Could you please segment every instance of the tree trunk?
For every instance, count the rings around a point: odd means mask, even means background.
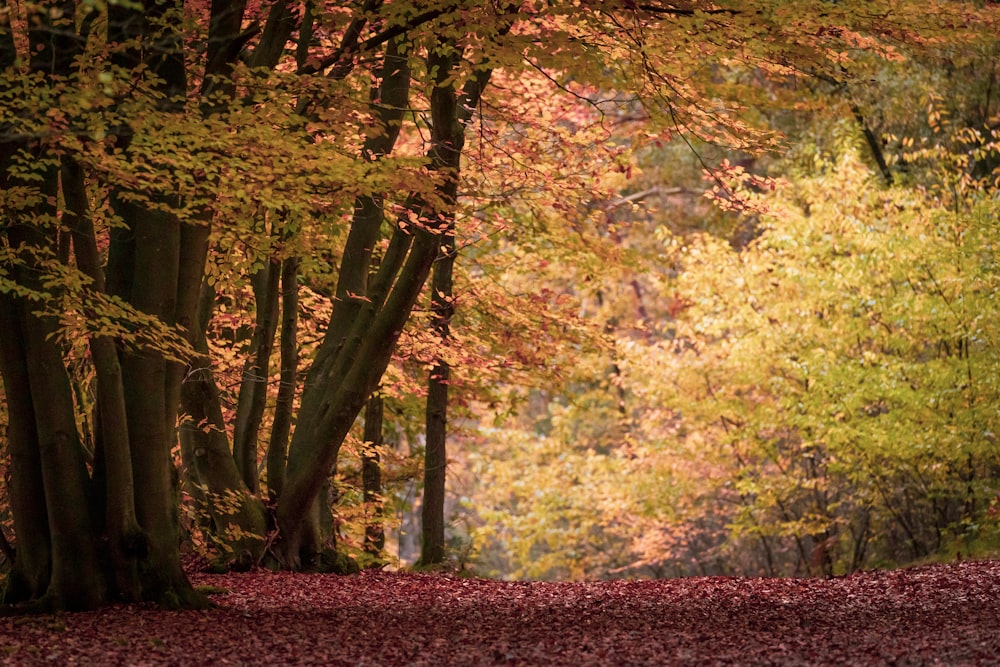
[[[253,278],[253,283],[257,313],[256,320],[247,359],[245,363],[239,393],[234,432],[233,453],[244,483],[254,495],[259,492],[259,478],[257,464],[259,430],[266,405],[270,360],[277,326],[281,269],[281,261],[272,259]]]
[[[175,438],[176,404],[171,405],[172,398],[179,394],[180,384],[163,355],[146,350],[126,352],[123,356],[123,378],[127,389],[126,406],[134,482],[142,492],[136,499],[137,518],[148,538],[149,549],[142,565],[145,596],[169,607],[193,605],[196,597],[181,568],[178,549],[179,539],[177,478],[171,451]],[[135,235],[135,260],[130,303],[140,311],[157,317],[169,324],[175,322],[180,256],[180,223],[172,214],[161,211],[145,210],[121,201],[117,213],[128,222]]]
[[[381,395],[377,392],[372,394],[366,406],[364,422],[362,465],[363,499],[366,510],[366,521],[364,543],[364,552],[371,557],[373,564],[381,563],[385,541],[383,518],[383,505],[380,458],[379,449],[383,443],[382,435],[384,407]]]
[[[297,337],[298,315],[298,271],[300,260],[296,258],[288,258],[283,261],[281,280],[282,300],[281,309],[280,360],[280,378],[270,438],[267,451],[267,480],[269,496],[273,502],[280,496],[284,485],[288,443],[291,428],[299,358]]]
[[[106,273],[101,267],[82,171],[70,152],[63,153],[61,175],[58,157],[29,133],[11,132],[0,147],[0,187],[24,188],[24,204],[5,211],[4,233],[11,258],[1,277],[5,284],[0,299],[0,363],[10,415],[8,433],[12,475],[10,490],[17,544],[16,558],[4,595],[4,602],[24,602],[47,608],[88,609],[109,600],[154,599],[167,606],[198,607],[208,602],[191,587],[180,565],[176,477],[172,456],[184,364],[150,348],[121,348],[107,335],[93,334],[89,341],[95,369],[96,419],[93,479],[88,478],[88,460],[76,426],[78,407],[55,317],[43,314],[61,309],[62,275],[72,257],[92,282],[84,288],[65,282],[85,294],[80,310],[91,319],[98,314],[86,295],[113,294],[131,306],[190,335],[207,248],[208,224],[184,224],[169,210],[181,203],[111,182],[111,205],[122,221],[112,231]],[[151,102],[162,113],[184,115],[187,90],[182,39],[177,27],[184,6],[179,0],[146,0],[140,7],[109,5],[107,41],[124,47],[112,51],[112,63],[126,69],[143,68],[158,89]],[[78,53],[92,22],[75,20],[76,3],[68,0],[26,7],[27,53],[40,85],[63,86],[75,73]],[[225,83],[239,50],[244,2],[212,2],[205,89],[231,95],[232,86]],[[11,22],[0,24],[0,64],[9,78],[17,65]],[[129,155],[131,129],[120,121],[115,149]],[[139,101],[143,89],[137,86],[129,101]],[[25,178],[14,167],[31,170]]]
[[[297,262],[291,260],[285,264],[289,271],[272,261],[254,280],[258,308],[257,321],[241,385],[232,450],[226,432],[221,402],[205,337],[211,310],[207,285],[202,317],[196,319],[192,328],[194,345],[199,354],[193,361],[180,399],[186,416],[180,432],[186,467],[207,505],[216,537],[232,551],[230,566],[240,569],[262,562],[267,528],[266,509],[258,496],[257,443],[266,401],[266,379],[276,326],[279,278],[287,285],[296,283]],[[209,44],[207,67],[218,75],[214,83],[207,78],[203,84],[204,110],[209,113],[223,108],[236,94],[230,78],[233,60],[253,31],[240,32],[244,1],[232,4],[213,0],[213,24],[224,38],[214,50]],[[298,20],[286,1],[273,3],[259,42],[250,57],[253,67],[274,68]],[[290,296],[285,296],[285,308],[292,311],[292,328],[287,330],[287,319],[283,321],[282,380],[288,379],[287,365],[292,367],[289,389],[279,389],[279,408],[275,416],[275,428],[287,435],[290,425],[297,351],[294,329],[297,300],[297,285]],[[219,93],[223,96],[215,103],[210,93]]]
[[[0,597],[0,604],[14,604],[40,599],[47,590],[51,576],[51,544],[38,443],[35,427],[36,419],[30,393],[25,343],[20,325],[21,301],[5,290],[0,290],[0,377],[3,383],[7,412],[6,444],[11,475],[8,484],[9,501],[17,543],[17,551]],[[11,72],[16,65],[18,56],[12,29],[12,21],[0,22],[0,66],[3,72]],[[14,180],[9,170],[20,143],[5,141],[0,144],[0,190],[6,191]],[[8,220],[17,219],[23,212],[4,208],[0,213]],[[5,263],[0,275],[12,273],[15,268]],[[0,135],[6,135],[6,127],[0,124]]]
[[[139,491],[135,498],[136,517],[146,537],[146,550],[139,565],[144,597],[167,607],[203,607],[208,601],[192,588],[180,564],[177,474],[171,452],[176,439],[176,420],[185,365],[147,348],[122,352],[122,372],[134,487]],[[124,224],[110,247],[108,285],[139,311],[154,316],[169,326],[178,325],[190,335],[204,265],[208,227],[185,225],[169,210],[181,201],[164,196],[121,193],[111,202]],[[187,80],[180,34],[174,27],[183,5],[179,2],[148,0],[142,10],[113,6],[109,10],[109,28],[112,38],[124,40],[137,37],[147,48],[126,49],[116,58],[126,66],[144,65],[159,78],[157,104],[161,112],[182,114]],[[127,135],[120,146],[127,154],[130,149]]]
[[[92,519],[85,457],[77,430],[72,387],[64,363],[55,325],[51,318],[38,314],[39,306],[22,296],[4,298],[6,309],[2,330],[3,372],[8,399],[13,407],[9,436],[20,440],[10,444],[12,456],[12,477],[20,478],[12,491],[12,505],[15,499],[31,528],[43,528],[39,512],[45,511],[49,548],[40,540],[27,537],[28,552],[17,557],[25,562],[15,568],[14,589],[7,589],[9,601],[36,600],[42,607],[60,609],[85,609],[100,605],[107,596],[97,552],[96,527]],[[52,221],[56,220],[55,196],[58,191],[58,167],[44,163],[35,172],[41,183],[36,204],[27,210],[10,212],[19,223],[8,228],[7,237],[11,250],[19,256],[18,264],[9,268],[18,286],[40,296],[59,288],[43,287],[41,279],[45,271],[42,257],[55,257],[59,238]],[[44,593],[39,597],[43,574],[49,574]],[[47,563],[27,561],[31,557],[47,557]],[[9,163],[3,159],[5,181]]]
[[[439,564],[445,560],[445,498],[447,455],[446,443],[449,365],[440,359],[430,374],[426,410],[426,441],[424,467],[424,483],[421,510],[421,553],[418,564],[423,566]]]
[[[93,335],[89,343],[96,373],[98,437],[96,448],[101,469],[95,472],[95,478],[104,482],[104,525],[108,540],[109,557],[114,578],[115,598],[130,601],[140,600],[141,592],[137,559],[146,549],[145,538],[138,524],[135,509],[135,491],[131,467],[125,393],[118,353],[115,342],[107,336]],[[83,171],[72,157],[63,157],[62,182],[65,205],[64,221],[72,231],[77,267],[92,279],[92,288],[99,293],[105,291],[105,281],[86,195]]]
[[[447,419],[450,367],[446,360],[439,357],[428,378],[428,390],[425,419],[426,428],[425,437],[424,484],[421,511],[422,526],[421,533],[421,555],[419,561],[421,565],[441,564],[445,558],[445,500],[447,457]],[[452,216],[449,230],[442,238],[441,250],[433,272],[431,306],[433,317],[432,326],[441,346],[447,346],[450,324],[454,311],[452,275],[455,256],[454,221]]]
[[[360,201],[347,241],[334,311],[326,334],[307,377],[298,421],[289,452],[285,490],[278,503],[276,515],[280,536],[278,555],[286,566],[295,568],[308,558],[305,519],[336,462],[340,446],[389,363],[393,349],[438,256],[442,238],[454,218],[459,161],[464,141],[464,129],[491,74],[485,69],[468,82],[458,98],[450,82],[456,57],[440,54],[457,51],[454,44],[443,44],[430,59],[436,82],[431,94],[432,144],[428,156],[440,178],[432,204],[412,197],[409,209],[419,215],[420,224],[412,224],[408,216],[398,224],[371,283],[363,286],[359,280],[371,270],[371,249],[382,216],[370,216],[371,204],[382,205],[378,200]],[[387,64],[385,80],[398,71]],[[383,86],[382,100],[385,105],[389,91]],[[348,286],[368,287],[358,292]]]
[[[358,199],[339,274],[333,314],[316,358],[307,376],[296,428],[289,448],[287,465],[281,482],[282,492],[278,504],[278,523],[285,543],[283,559],[292,568],[316,557],[307,550],[322,547],[315,543],[315,531],[309,519],[325,478],[332,471],[339,447],[385,367],[378,358],[368,364],[361,349],[363,340],[370,337],[379,312],[369,293],[369,274],[372,264],[372,252],[379,237],[384,216],[381,198],[363,196]],[[366,139],[361,153],[365,159],[377,160],[389,153],[394,146],[408,101],[410,74],[406,56],[399,53],[394,41],[387,48],[380,89],[372,93],[379,129]],[[394,343],[413,304],[407,306],[401,322],[390,314],[386,322],[390,327],[385,333]],[[391,354],[392,342],[380,340],[376,347]],[[345,379],[352,367],[355,386],[348,385]],[[283,452],[276,448],[273,455],[275,463]],[[418,261],[411,268],[419,274]],[[387,366],[389,356],[383,354]]]
[[[85,456],[77,429],[74,396],[53,317],[41,313],[58,301],[62,287],[43,283],[49,266],[65,265],[68,248],[58,223],[59,166],[52,153],[26,138],[0,143],[0,188],[21,187],[28,194],[22,203],[2,212],[7,222],[3,230],[14,260],[2,271],[8,288],[0,299],[0,363],[9,409],[8,445],[11,456],[11,502],[18,539],[18,552],[4,596],[4,602],[27,602],[47,609],[85,609],[97,606],[107,598],[107,589],[97,551],[97,524],[93,520]],[[69,76],[78,45],[73,2],[52,3],[46,11],[29,17],[27,41],[31,71],[48,80]],[[16,67],[11,22],[0,28],[2,64],[6,73]],[[17,173],[16,166],[29,171],[27,176]]]
[[[9,499],[17,543],[17,553],[12,570],[8,575],[2,600],[4,604],[19,603],[41,598],[48,588],[51,572],[51,543],[38,443],[34,407],[30,397],[30,387],[26,358],[27,354],[20,325],[21,303],[7,293],[0,291],[0,365],[6,398],[8,423],[6,438],[10,461]]]
[[[258,563],[263,556],[264,539],[267,532],[267,521],[263,503],[246,488],[237,469],[230,447],[217,386],[211,370],[211,361],[207,354],[200,354],[193,362],[182,392],[182,403],[186,416],[180,427],[182,450],[191,478],[205,489],[204,500],[214,528],[214,535],[231,549],[231,565],[237,569],[246,569]]]
[[[394,345],[415,303],[436,256],[438,236],[426,231],[416,230],[411,250],[383,309],[376,313],[370,303],[362,310],[340,352],[325,363],[318,358],[316,364],[330,369],[314,384],[306,384],[299,424],[294,433],[290,448],[285,489],[277,505],[277,520],[281,536],[279,555],[285,566],[296,568],[316,557],[307,550],[318,546],[309,537],[307,520],[327,477],[333,469],[341,444],[390,361]],[[311,391],[316,393],[310,414],[306,414],[306,394]]]
[[[458,101],[449,74],[456,63],[455,50],[442,48],[439,52],[432,50],[427,63],[428,71],[437,72],[437,79],[431,98],[433,148],[431,153],[432,165],[444,176],[439,193],[445,205],[438,215],[436,222],[441,234],[439,254],[434,269],[431,292],[432,326],[441,346],[447,345],[450,323],[454,313],[453,290],[453,268],[455,257],[455,220],[461,153],[464,142],[464,126],[468,117],[460,117],[460,102],[466,102],[466,94]],[[445,520],[444,513],[447,454],[446,450],[449,367],[447,360],[439,357],[429,376],[426,410],[426,439],[424,473],[424,491],[421,512],[422,523],[420,565],[442,564],[445,558]],[[473,79],[477,100],[487,79]]]
[[[96,549],[95,528],[88,496],[86,463],[76,426],[72,388],[62,362],[62,351],[50,336],[55,333],[55,327],[30,313],[23,311],[23,327],[32,402],[35,407],[36,428],[52,550],[52,575],[46,595],[55,609],[91,609],[103,603],[107,597],[106,588]]]

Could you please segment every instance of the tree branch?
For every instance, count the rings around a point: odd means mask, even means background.
[[[313,74],[334,67],[328,76],[335,79],[343,78],[350,70],[352,63],[349,57],[362,52],[370,50],[390,40],[443,15],[446,10],[440,9],[427,11],[412,18],[404,24],[390,27],[378,33],[359,44],[356,42],[367,19],[357,19],[349,26],[341,45],[336,52],[322,59],[316,64],[307,66],[299,72],[303,74]],[[380,5],[381,3],[370,0],[370,4]],[[347,41],[353,35],[353,41]]]

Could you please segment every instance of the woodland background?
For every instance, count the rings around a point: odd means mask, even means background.
[[[47,471],[43,406],[65,404],[62,455],[79,471],[81,506],[115,485],[99,471],[113,448],[101,359],[121,365],[125,465],[135,476],[136,521],[151,546],[98,549],[95,562],[148,558],[160,548],[226,567],[444,566],[505,579],[580,579],[729,574],[830,575],[939,559],[994,555],[1000,546],[1000,344],[998,187],[1000,183],[1000,8],[983,2],[498,2],[9,3],[3,13],[3,240],[0,277],[6,315],[0,327],[4,356],[5,485],[0,490],[3,569],[16,574],[26,546],[16,502],[18,434],[30,431]],[[142,240],[170,227],[181,250],[172,270],[158,264],[165,240],[144,260]],[[70,492],[39,483],[51,527]],[[41,567],[13,600],[43,598],[50,579]],[[162,507],[144,511],[143,471],[155,471]],[[190,229],[204,236],[204,269],[183,252]],[[129,382],[156,376],[157,422],[138,401],[153,391]],[[107,499],[95,512],[93,535],[113,535]],[[187,319],[161,305],[184,303],[185,267],[193,269]],[[142,578],[133,596],[159,599],[174,583],[152,585]],[[158,462],[142,462],[151,424],[160,431]],[[170,275],[179,287],[171,297],[143,291]],[[16,344],[39,357],[19,375]],[[129,583],[119,578],[103,597],[128,597]],[[67,592],[67,606],[94,606]]]

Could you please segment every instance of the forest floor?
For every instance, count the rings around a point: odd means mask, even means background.
[[[256,573],[218,575],[192,574],[195,584],[226,589],[211,596],[218,606],[207,611],[169,612],[141,606],[119,606],[89,613],[0,618],[0,665],[380,665],[428,665],[436,667],[479,665],[1000,665],[1000,562],[967,562],[884,572],[870,572],[834,579],[696,578],[650,581],[610,581],[575,583],[504,582],[422,574],[367,572],[356,576]]]

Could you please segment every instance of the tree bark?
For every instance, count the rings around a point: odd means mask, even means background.
[[[231,551],[231,565],[237,569],[246,569],[262,560],[267,524],[265,509],[260,499],[252,494],[243,482],[231,450],[217,384],[215,380],[205,332],[211,317],[216,294],[214,289],[204,282],[193,333],[196,355],[188,366],[188,374],[183,383],[181,401],[184,417],[179,428],[182,454],[189,478],[200,501],[205,503],[216,539],[221,540]],[[239,528],[233,535],[231,525]]]
[[[149,540],[149,551],[143,565],[144,595],[168,607],[193,605],[195,596],[181,568],[177,546],[178,540],[176,473],[171,455],[175,424],[169,417],[176,415],[176,405],[169,404],[176,385],[178,396],[180,387],[174,378],[163,355],[141,349],[123,354],[123,376],[127,389],[126,408],[135,487],[143,492],[135,498],[137,517]],[[156,316],[168,324],[174,322],[180,259],[180,223],[172,214],[161,211],[143,210],[132,204],[122,204],[117,213],[130,222],[135,235],[135,261],[130,302],[141,312]]]
[[[23,296],[9,298],[10,322],[5,326],[5,381],[10,381],[7,392],[16,387],[28,394],[16,398],[14,402],[30,401],[33,424],[24,420],[30,410],[25,406],[18,406],[14,434],[25,439],[22,443],[11,443],[12,455],[34,445],[36,451],[23,459],[25,470],[13,469],[13,476],[24,474],[28,484],[41,483],[41,488],[25,489],[24,496],[37,503],[41,493],[42,505],[29,508],[30,515],[43,508],[46,513],[50,550],[48,564],[27,564],[27,570],[37,572],[49,566],[50,574],[44,594],[38,600],[43,606],[58,609],[87,609],[101,604],[106,598],[105,587],[96,549],[96,526],[92,520],[85,458],[77,430],[73,391],[63,360],[55,324]],[[39,203],[9,229],[7,236],[11,249],[22,258],[13,271],[17,284],[37,294],[46,292],[41,282],[43,256],[56,257],[58,235],[53,225],[42,222],[55,220],[55,195],[58,190],[58,167],[46,165],[35,173],[41,179]],[[24,354],[20,363],[6,356],[15,351]]]
[[[292,422],[299,356],[297,336],[298,316],[298,271],[300,260],[296,258],[288,258],[283,261],[281,276],[282,302],[281,307],[282,317],[280,339],[280,378],[270,438],[267,451],[267,479],[269,495],[273,503],[280,495],[284,485],[288,443]]]
[[[136,602],[142,596],[137,559],[146,549],[145,538],[138,524],[135,508],[135,490],[131,468],[125,393],[118,353],[114,340],[106,336],[91,335],[90,346],[96,375],[98,431],[100,435],[97,447],[103,475],[94,474],[104,482],[104,526],[108,540],[109,557],[114,575],[115,598]],[[77,267],[91,279],[94,292],[105,291],[105,281],[86,195],[83,170],[71,156],[65,156],[62,167],[62,182],[65,204],[64,221],[72,231]]]
[[[431,284],[432,327],[441,347],[447,345],[451,320],[454,313],[453,292],[453,268],[455,256],[455,214],[462,147],[464,143],[464,125],[459,118],[459,104],[449,75],[457,61],[453,49],[442,48],[438,51],[432,50],[427,63],[427,70],[438,74],[431,96],[432,134],[433,146],[431,155],[433,167],[444,176],[439,192],[444,204],[436,222],[441,233],[440,246]],[[439,357],[429,376],[425,419],[426,435],[423,500],[421,510],[422,523],[420,565],[442,564],[445,558],[445,522],[444,513],[447,454],[446,450],[449,366],[444,357]]]
[[[36,419],[31,399],[26,358],[27,354],[20,325],[22,303],[5,292],[0,292],[0,365],[5,393],[8,420],[6,436],[11,474],[8,490],[15,534],[17,538],[17,555],[12,569],[8,575],[2,598],[4,604],[20,603],[41,598],[48,588],[51,575],[51,542],[38,441],[35,429]]]
[[[425,566],[439,564],[445,561],[445,493],[446,489],[448,381],[450,369],[446,361],[439,360],[430,373],[425,419],[426,427],[426,441],[424,463],[424,482],[421,510],[421,553],[418,564]]]
[[[291,444],[286,475],[286,488],[277,505],[276,517],[280,535],[279,557],[287,567],[297,568],[307,559],[304,518],[318,498],[325,479],[333,469],[343,441],[389,363],[395,344],[426,282],[454,213],[457,188],[458,164],[464,140],[464,129],[491,74],[486,69],[469,81],[458,99],[448,81],[453,74],[451,56],[435,55],[441,62],[435,72],[435,86],[431,95],[432,143],[428,158],[440,177],[432,202],[413,197],[408,203],[410,210],[416,212],[422,222],[410,225],[409,216],[398,224],[367,292],[357,293],[347,287],[362,274],[367,278],[371,265],[370,242],[374,218],[363,218],[356,230],[353,224],[347,242],[353,253],[345,252],[335,307],[329,327],[306,380],[299,420]],[[356,210],[365,215],[365,201]],[[353,261],[364,263],[363,273]]]
[[[182,568],[178,548],[179,540],[177,475],[171,451],[176,439],[176,420],[185,365],[152,350],[126,350],[121,355],[133,479],[136,490],[136,517],[147,538],[147,550],[139,566],[144,596],[167,607],[202,607],[208,601],[191,587]],[[113,204],[124,224],[110,245],[108,285],[138,310],[190,333],[205,261],[207,226],[185,225],[169,210],[181,202],[165,196],[147,195],[148,202],[142,203],[134,198],[114,197]],[[180,34],[174,27],[182,9],[180,1],[147,0],[142,10],[113,6],[109,10],[109,30],[113,39],[137,39],[145,48],[131,47],[117,56],[119,63],[129,67],[144,65],[159,78],[157,108],[164,113],[184,113],[183,101],[186,90],[186,73]],[[120,142],[122,151],[130,151],[127,133]]]
[[[31,399],[25,345],[21,328],[21,301],[5,290],[0,290],[0,377],[3,383],[7,414],[6,443],[11,474],[8,486],[9,501],[17,543],[17,552],[0,598],[2,604],[13,604],[41,598],[47,590],[51,576],[51,544],[37,435],[35,428],[36,419]],[[18,56],[10,20],[0,24],[0,67],[6,72],[13,71]],[[14,180],[9,171],[14,156],[20,147],[19,143],[5,141],[0,144],[0,190],[8,190]],[[22,211],[5,209],[1,212],[6,220],[17,220]],[[5,263],[2,273],[10,275],[16,271],[14,266]],[[7,127],[0,126],[5,136]]]
[[[294,568],[314,558],[314,554],[303,553],[303,549],[317,546],[306,539],[308,527],[304,520],[317,500],[326,478],[334,466],[341,444],[391,359],[393,348],[428,276],[437,251],[437,236],[425,230],[416,230],[411,250],[383,309],[376,313],[370,305],[361,311],[340,353],[331,360],[330,369],[323,377],[323,392],[316,399],[309,429],[302,428],[302,418],[294,434],[290,448],[285,490],[277,505],[277,521],[281,536],[279,556],[286,566]],[[319,385],[307,385],[305,391],[318,391]],[[303,397],[303,412],[307,402]]]
[[[182,402],[186,416],[179,429],[186,464],[193,480],[202,485],[206,492],[203,497],[212,520],[215,536],[232,549],[231,564],[237,569],[246,569],[258,563],[262,559],[267,522],[263,503],[246,488],[237,468],[231,451],[217,386],[212,374],[210,357],[202,353],[193,362],[182,391]],[[240,528],[234,535],[230,531],[232,526]]]
[[[12,506],[18,531],[42,531],[37,536],[19,532],[19,553],[4,601],[27,601],[48,609],[86,609],[102,604],[108,594],[98,556],[95,525],[92,518],[86,462],[77,427],[73,392],[53,318],[42,313],[57,301],[63,288],[42,281],[50,265],[59,265],[68,248],[58,225],[59,164],[47,148],[26,139],[0,146],[0,186],[18,185],[31,193],[23,205],[4,212],[8,222],[4,229],[9,248],[17,258],[5,273],[18,289],[3,298],[4,313],[0,321],[0,359],[11,416],[9,431],[12,472]],[[75,28],[74,2],[60,2],[28,20],[29,69],[51,81],[69,76],[78,44]],[[20,151],[30,151],[35,160],[28,165],[31,176],[14,175],[14,157]],[[14,52],[10,43],[2,49],[5,62]],[[3,40],[8,43],[13,37],[4,29]]]
[[[346,374],[350,366],[365,367],[365,361],[359,348],[376,316],[377,308],[368,294],[373,249],[379,237],[384,216],[381,197],[359,196],[346,244],[335,294],[334,310],[316,358],[307,376],[298,422],[289,450],[278,506],[279,526],[288,544],[282,557],[290,567],[314,559],[316,554],[299,553],[318,546],[308,517],[312,514],[309,505],[318,501],[324,479],[332,470],[340,444],[384,369],[373,366],[361,381],[363,388],[350,390],[349,406],[339,412],[333,427],[335,444],[321,440],[329,436],[316,434],[317,421],[331,415],[331,397],[344,388]],[[408,101],[410,74],[406,56],[400,54],[394,41],[387,47],[380,88],[372,94],[379,129],[367,138],[362,149],[363,159],[377,160],[388,154],[394,146]],[[328,463],[320,470],[313,468],[317,451],[326,448],[334,450],[326,456]],[[398,336],[401,324],[390,336]],[[284,498],[291,491],[293,500]],[[378,373],[374,381],[368,376]]]
[[[62,153],[62,169],[47,144],[29,137],[0,145],[0,187],[12,185],[14,155],[31,154],[33,177],[16,182],[29,193],[24,206],[6,212],[3,232],[14,259],[4,272],[5,289],[0,297],[0,363],[10,414],[8,433],[13,477],[10,488],[18,551],[3,601],[23,601],[53,608],[90,608],[111,599],[153,599],[167,606],[200,607],[208,602],[191,587],[180,565],[176,477],[172,458],[178,405],[186,365],[151,349],[123,349],[105,335],[93,335],[89,341],[95,369],[97,440],[93,479],[88,478],[87,456],[76,427],[77,405],[54,318],[39,313],[60,303],[59,281],[42,282],[46,275],[75,257],[78,269],[92,280],[83,294],[109,293],[193,338],[193,320],[207,252],[208,224],[184,224],[170,210],[181,202],[112,184],[111,205],[122,220],[112,230],[107,269],[103,272],[87,203],[84,174],[70,153]],[[107,41],[122,48],[112,49],[112,62],[126,70],[149,72],[155,79],[136,73],[136,82],[158,88],[150,101],[163,114],[184,114],[187,85],[182,38],[178,27],[184,4],[178,0],[147,0],[139,6],[109,5]],[[56,87],[74,75],[83,32],[90,34],[90,21],[77,22],[71,0],[26,7],[29,68]],[[244,2],[212,2],[203,95],[213,99],[203,110],[219,109],[219,101],[232,97],[232,64],[248,35],[241,33]],[[10,21],[0,25],[0,63],[8,74],[16,65],[16,50]],[[129,155],[132,127],[123,121],[113,129],[117,150]],[[85,315],[95,316],[85,297],[81,307]],[[144,89],[137,85],[130,101],[139,101]]]
[[[369,293],[369,276],[372,266],[372,252],[381,232],[384,215],[382,198],[372,195],[358,197],[341,263],[332,314],[315,360],[307,374],[306,387],[316,388],[304,390],[296,430],[310,430],[312,417],[319,411],[319,402],[324,392],[324,377],[329,374],[329,368],[346,343],[349,334],[366,304],[372,305],[374,296]],[[377,115],[376,130],[366,140],[362,149],[362,158],[377,161],[390,153],[398,137],[401,122],[408,104],[410,80],[410,70],[406,56],[399,54],[397,43],[388,44],[380,90],[372,93],[372,102]],[[401,263],[391,268],[397,271]]]
[[[369,399],[365,407],[362,461],[363,500],[366,508],[366,519],[364,543],[364,551],[377,564],[382,560],[385,536],[383,521],[383,505],[380,458],[379,449],[383,443],[382,435],[384,411],[383,399],[377,391]]]
[[[52,548],[52,575],[46,595],[55,609],[77,610],[94,608],[105,602],[108,596],[96,549],[95,528],[88,496],[86,463],[76,427],[72,389],[62,361],[62,351],[52,338],[56,327],[30,313],[24,312],[23,327],[32,402],[35,406],[35,421]]]
[[[259,493],[259,480],[257,460],[259,431],[266,405],[270,361],[277,326],[281,269],[281,261],[273,259],[253,277],[255,300],[257,311],[255,324],[247,359],[244,366],[235,421],[233,449],[235,460],[244,483],[253,494]]]

